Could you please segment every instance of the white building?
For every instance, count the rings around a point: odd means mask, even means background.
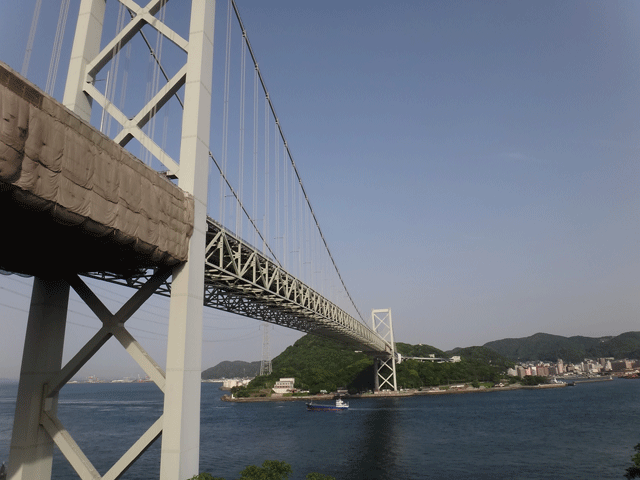
[[[230,389],[234,387],[241,386],[245,386],[252,380],[247,378],[245,379],[241,379],[235,378],[233,379],[223,379],[223,384],[222,388],[226,389]]]
[[[280,380],[276,382],[273,388],[274,393],[278,394],[291,393],[294,388],[295,378],[280,378]]]

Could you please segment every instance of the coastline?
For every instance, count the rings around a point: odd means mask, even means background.
[[[533,386],[525,386],[521,385],[500,387],[496,387],[476,388],[470,387],[463,389],[431,390],[407,390],[399,392],[385,391],[374,393],[364,394],[344,395],[344,398],[352,399],[365,398],[398,398],[429,395],[441,395],[496,392],[518,390],[532,390],[562,388],[567,387],[567,383],[559,383],[557,384],[545,384]],[[252,397],[233,398],[229,395],[222,395],[221,401],[243,403],[289,401],[332,400],[336,398],[336,395],[328,394],[318,394],[320,395],[290,396]]]

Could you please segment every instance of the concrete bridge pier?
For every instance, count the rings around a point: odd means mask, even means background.
[[[41,412],[46,409],[55,413],[57,406],[57,394],[45,400],[45,386],[51,377],[60,371],[62,364],[62,358],[69,294],[69,286],[64,280],[45,280],[35,277],[25,340],[10,452],[10,461],[8,467],[8,478],[13,480],[44,479],[51,478],[53,448],[54,442],[40,422]]]

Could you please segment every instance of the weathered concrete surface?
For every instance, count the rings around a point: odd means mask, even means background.
[[[0,206],[2,210],[0,244],[0,269],[45,276],[60,276],[60,270],[74,272],[103,271],[119,273],[157,265],[174,265],[187,260],[188,242],[193,230],[194,203],[191,197],[165,177],[145,165],[4,64],[0,63]]]

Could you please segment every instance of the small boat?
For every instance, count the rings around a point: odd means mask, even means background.
[[[310,402],[306,404],[308,411],[339,411],[348,410],[349,406],[347,402],[343,401],[340,397],[336,401],[335,405],[328,405],[314,404]]]

